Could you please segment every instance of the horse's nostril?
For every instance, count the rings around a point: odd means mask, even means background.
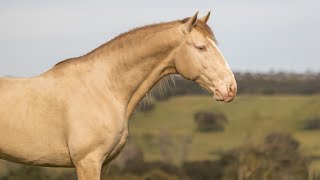
[[[236,88],[232,83],[229,87],[229,92],[231,96],[234,96],[236,93]]]

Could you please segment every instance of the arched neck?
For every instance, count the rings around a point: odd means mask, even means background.
[[[174,61],[174,54],[175,50],[181,43],[183,39],[183,34],[178,30],[177,26],[173,26],[160,30],[156,29],[155,30],[139,34],[135,36],[129,37],[123,40],[120,39],[118,43],[112,43],[110,46],[96,52],[100,54],[91,54],[92,58],[97,59],[95,64],[107,72],[105,81],[107,82],[109,89],[119,102],[125,106],[125,117],[129,118],[137,105],[141,100],[161,78],[169,74],[177,73],[176,72]]]

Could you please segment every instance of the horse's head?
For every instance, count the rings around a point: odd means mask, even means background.
[[[181,33],[184,33],[185,40],[176,50],[174,60],[175,58],[175,65],[177,72],[185,78],[192,80],[198,83],[203,87],[213,93],[216,100],[228,102],[232,101],[236,95],[237,87],[236,81],[233,73],[218,48],[213,34],[207,23],[210,13],[209,11],[208,15],[200,19],[197,19],[197,12],[193,17],[182,20],[181,29]]]

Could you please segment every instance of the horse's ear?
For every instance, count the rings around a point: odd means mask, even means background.
[[[196,25],[197,21],[197,16],[199,12],[197,12],[194,16],[189,19],[184,25],[183,30],[184,33],[186,34],[190,33],[195,25]]]
[[[206,23],[207,23],[210,17],[211,11],[209,11],[206,16],[205,16],[199,19],[202,21]]]

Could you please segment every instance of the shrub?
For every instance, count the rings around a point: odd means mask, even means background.
[[[296,180],[307,179],[308,175],[308,161],[302,156],[298,150],[299,144],[294,138],[287,134],[283,133],[271,133],[264,139],[263,143],[258,146],[249,145],[235,149],[231,151],[224,154],[221,159],[220,162],[225,165],[224,171],[224,179],[245,179],[249,180],[264,179],[269,179],[280,180],[285,179]]]
[[[166,173],[166,174],[175,175],[181,175],[182,173],[180,168],[175,165],[159,161],[155,161],[153,162],[148,162],[144,164],[146,172],[149,172],[153,170],[153,169],[157,169],[162,171]]]
[[[144,103],[140,106],[139,111],[144,112],[149,112],[155,109],[155,105],[153,103],[149,102],[146,102]]]
[[[303,124],[303,129],[308,130],[319,130],[320,128],[320,117],[312,117],[314,118],[309,118],[304,121]]]
[[[202,131],[223,131],[224,129],[224,125],[226,124],[227,120],[224,114],[220,113],[214,113],[210,112],[200,111],[201,112],[197,112],[194,116],[194,120],[197,125],[197,130]]]
[[[320,180],[320,172],[312,172],[311,177],[312,180]]]
[[[220,162],[214,161],[196,161],[192,162],[185,162],[182,167],[186,175],[192,180],[201,180],[199,179],[212,180],[221,179],[223,170],[221,164],[218,163]]]
[[[140,162],[132,161],[127,164],[122,168],[115,164],[112,164],[108,177],[111,176],[131,175],[140,176],[144,176],[155,170],[160,171],[168,175],[177,176],[181,177],[182,175],[183,177],[183,173],[179,167],[172,164],[166,163],[160,161],[144,162]]]
[[[161,157],[163,162],[170,163],[168,164],[173,163],[174,159],[175,151],[174,147],[174,143],[172,134],[168,131],[164,129],[161,129],[160,132],[160,134],[158,138],[158,145]]]
[[[165,172],[159,169],[154,169],[150,171],[151,172],[146,173],[143,179],[146,180],[179,180],[179,178],[177,176],[168,174]]]
[[[110,173],[114,173],[119,172],[123,170],[124,171],[132,172],[136,174],[142,174],[145,168],[139,165],[144,163],[144,156],[143,152],[139,147],[134,144],[129,140],[123,150],[113,163],[112,168],[114,170],[110,171]],[[119,165],[120,169],[115,168]]]
[[[124,174],[126,175],[108,175],[106,179],[117,180],[139,180],[144,179],[140,176],[139,176],[128,174]]]
[[[40,180],[44,179],[49,180],[63,180],[67,179],[74,180],[76,179],[76,174],[75,170],[65,169],[60,169],[59,171],[55,171],[52,169],[46,169],[48,168],[29,166],[25,165],[15,164],[9,162],[7,163],[10,167],[10,168],[7,174],[2,176],[0,176],[0,179],[7,180],[5,179],[12,180],[24,180],[29,179],[36,180]]]

